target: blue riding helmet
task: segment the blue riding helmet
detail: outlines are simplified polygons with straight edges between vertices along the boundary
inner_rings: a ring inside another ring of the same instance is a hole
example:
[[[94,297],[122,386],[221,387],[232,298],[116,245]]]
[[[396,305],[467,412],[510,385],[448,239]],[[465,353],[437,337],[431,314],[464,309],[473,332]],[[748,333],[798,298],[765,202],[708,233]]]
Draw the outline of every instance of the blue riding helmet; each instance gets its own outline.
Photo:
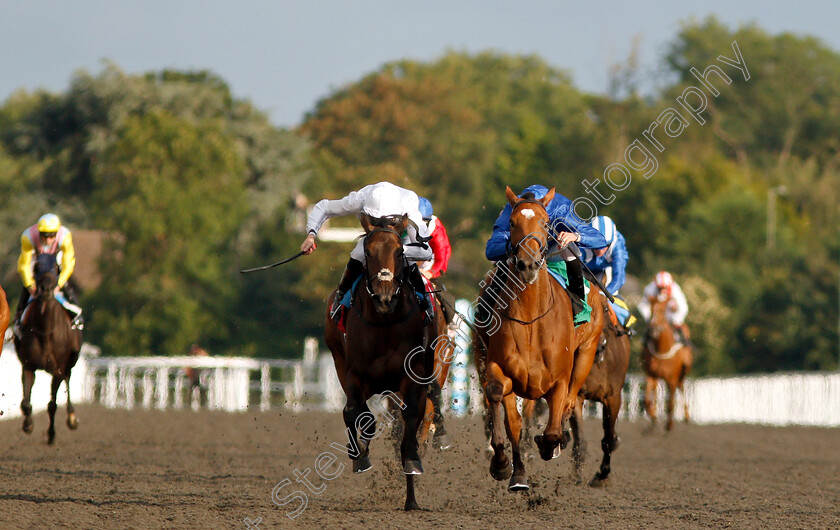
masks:
[[[430,201],[424,197],[419,197],[419,209],[423,219],[426,220],[430,220],[433,215],[433,209],[432,205]]]

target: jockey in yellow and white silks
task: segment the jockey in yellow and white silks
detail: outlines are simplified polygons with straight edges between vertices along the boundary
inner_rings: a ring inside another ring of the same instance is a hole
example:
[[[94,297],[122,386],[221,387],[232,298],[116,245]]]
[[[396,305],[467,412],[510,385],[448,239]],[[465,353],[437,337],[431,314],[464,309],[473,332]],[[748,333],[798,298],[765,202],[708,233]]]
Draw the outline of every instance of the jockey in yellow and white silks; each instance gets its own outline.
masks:
[[[411,263],[409,278],[415,291],[422,292],[426,291],[422,276],[414,263],[431,259],[433,255],[432,250],[425,243],[429,236],[426,225],[419,210],[419,199],[416,193],[387,182],[369,185],[338,200],[322,200],[316,203],[308,218],[307,227],[308,234],[301,246],[301,251],[309,254],[316,249],[315,239],[323,223],[330,218],[346,215],[360,216],[364,213],[374,220],[383,218],[407,215],[410,221],[403,239],[404,245],[417,242],[421,245],[404,246],[404,257]],[[365,261],[363,240],[359,240],[353,250],[339,285],[331,310],[332,317],[337,318],[339,307],[344,296],[350,289],[357,278],[362,274]],[[429,323],[433,318],[433,307],[427,293],[420,302],[426,318]]]
[[[81,329],[83,325],[81,315],[82,309],[78,306],[75,286],[71,281],[71,277],[75,269],[75,251],[70,230],[61,225],[60,219],[55,214],[49,213],[40,217],[37,223],[24,230],[21,236],[21,251],[18,261],[18,272],[23,284],[23,288],[19,301],[14,321],[15,326],[19,325],[21,316],[30,298],[35,292],[35,282],[33,270],[34,258],[41,254],[51,254],[56,256],[59,267],[59,275],[55,293],[63,292],[68,303],[63,303],[64,307],[74,314],[74,327]]]

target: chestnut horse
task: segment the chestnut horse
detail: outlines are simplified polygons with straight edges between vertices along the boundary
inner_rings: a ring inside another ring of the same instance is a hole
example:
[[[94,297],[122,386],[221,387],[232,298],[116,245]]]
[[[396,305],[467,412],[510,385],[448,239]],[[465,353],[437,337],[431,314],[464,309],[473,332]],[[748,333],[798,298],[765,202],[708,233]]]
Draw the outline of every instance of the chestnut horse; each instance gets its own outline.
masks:
[[[587,300],[592,309],[590,322],[574,327],[571,301],[561,285],[551,277],[544,265],[548,245],[550,220],[545,208],[555,196],[554,187],[540,200],[519,199],[508,186],[505,194],[512,207],[510,219],[510,248],[506,263],[499,263],[493,274],[505,274],[502,291],[492,310],[500,318],[497,329],[485,329],[480,323],[473,342],[479,374],[483,374],[483,384],[492,422],[491,443],[494,452],[490,467],[491,476],[498,481],[510,477],[508,491],[527,490],[529,486],[520,450],[522,420],[516,405],[516,396],[532,400],[544,397],[548,403],[549,419],[543,434],[534,437],[542,459],[549,460],[558,456],[563,437],[563,423],[571,415],[578,394],[594,361],[603,322],[602,293],[592,285]],[[505,453],[503,424],[511,442],[513,466]]]
[[[668,397],[666,408],[668,419],[665,430],[670,430],[673,425],[673,417],[675,394],[677,389],[681,390],[685,399],[684,384],[684,380],[691,368],[693,359],[691,347],[676,341],[676,332],[667,319],[666,310],[669,300],[666,294],[664,297],[650,297],[651,316],[641,358],[642,366],[646,375],[645,408],[652,421],[651,428],[656,422],[656,392],[658,379],[664,380],[668,388]],[[688,402],[685,400],[685,421],[689,421]]]
[[[48,443],[53,444],[55,436],[54,420],[57,407],[56,401],[58,389],[64,380],[67,390],[67,424],[70,429],[77,429],[78,423],[70,398],[69,382],[72,368],[77,362],[82,343],[81,331],[71,328],[71,317],[61,304],[55,299],[54,292],[57,284],[58,270],[55,256],[50,254],[40,254],[35,264],[35,278],[36,292],[25,313],[20,326],[20,339],[15,335],[14,344],[22,366],[23,398],[21,409],[24,415],[23,429],[27,434],[33,431],[32,408],[30,401],[31,390],[35,379],[35,371],[39,369],[52,374],[51,399],[48,405],[50,424],[48,430]]]
[[[4,334],[7,330],[9,323],[11,315],[5,291],[0,286],[0,330],[3,330]]]
[[[583,416],[582,411],[584,400],[596,401],[602,403],[602,424],[604,435],[601,441],[601,446],[604,454],[600,468],[589,484],[593,486],[600,486],[609,478],[611,458],[611,453],[617,449],[620,441],[614,429],[622,403],[621,394],[629,364],[630,354],[630,342],[627,330],[611,318],[614,314],[610,312],[610,318],[604,318],[604,326],[595,361],[581,390],[573,414],[570,418],[573,442],[572,451],[575,475],[580,482],[580,472],[585,459],[586,443],[583,439],[581,429]],[[522,408],[523,426],[523,438],[526,442],[531,427],[534,423],[537,401],[525,400]]]
[[[419,308],[408,278],[408,265],[404,256],[401,236],[408,223],[408,215],[391,224],[375,227],[367,216],[363,215],[365,266],[361,285],[354,295],[354,302],[346,319],[346,333],[341,333],[327,311],[325,322],[325,340],[332,353],[339,380],[347,398],[343,413],[349,439],[348,454],[353,462],[353,471],[360,474],[372,466],[369,456],[370,442],[381,433],[366,402],[375,394],[392,397],[400,407],[405,425],[400,451],[407,487],[405,510],[419,509],[414,490],[414,476],[423,473],[418,444],[418,429],[427,407],[427,387],[435,379],[434,364],[437,325],[423,326],[423,314]],[[331,306],[333,294],[327,302],[327,309]]]

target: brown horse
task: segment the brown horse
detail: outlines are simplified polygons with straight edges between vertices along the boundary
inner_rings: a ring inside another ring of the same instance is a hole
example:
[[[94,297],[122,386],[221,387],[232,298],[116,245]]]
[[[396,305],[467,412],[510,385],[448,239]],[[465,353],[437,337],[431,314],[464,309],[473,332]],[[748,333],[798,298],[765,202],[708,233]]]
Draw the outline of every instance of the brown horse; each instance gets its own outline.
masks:
[[[325,340],[332,353],[339,380],[347,398],[343,414],[349,439],[348,454],[353,462],[353,471],[360,474],[372,466],[369,456],[370,442],[381,433],[366,402],[375,394],[388,395],[400,406],[405,426],[401,446],[401,458],[407,486],[405,510],[419,509],[414,492],[414,476],[423,473],[417,438],[418,429],[427,407],[427,387],[434,378],[434,347],[437,329],[435,325],[423,326],[423,317],[409,283],[401,236],[408,222],[407,215],[393,224],[374,226],[369,218],[363,214],[365,267],[360,288],[356,291],[353,305],[346,319],[346,333],[341,333],[327,311],[325,322]],[[327,309],[331,306],[333,294],[327,302]]]
[[[604,435],[601,441],[603,457],[599,470],[589,484],[595,486],[605,483],[610,473],[611,453],[616,450],[620,442],[615,430],[615,426],[622,403],[621,394],[630,360],[630,340],[626,329],[610,318],[604,318],[604,326],[595,362],[582,388],[576,404],[574,413],[570,419],[573,439],[573,454],[576,476],[580,477],[580,470],[585,458],[585,443],[581,435],[583,399],[600,402],[602,406],[602,424]],[[610,312],[611,317],[615,314]]]
[[[651,316],[641,358],[642,366],[646,375],[645,408],[652,421],[651,428],[656,422],[656,391],[658,378],[664,380],[668,388],[669,395],[666,406],[668,418],[666,429],[670,430],[673,425],[673,417],[675,394],[677,389],[681,390],[685,399],[684,381],[691,368],[693,359],[691,347],[676,341],[675,329],[667,320],[666,310],[669,299],[665,297],[649,297]],[[685,422],[689,421],[688,402],[685,400]]]
[[[529,489],[520,451],[522,421],[516,405],[516,396],[534,400],[545,397],[549,410],[549,420],[543,434],[534,438],[542,458],[547,461],[559,455],[560,445],[568,440],[563,435],[563,423],[572,413],[577,395],[589,372],[595,357],[602,326],[603,310],[600,291],[592,285],[587,300],[592,309],[591,322],[574,327],[571,301],[558,282],[551,278],[544,265],[549,239],[550,220],[545,208],[556,194],[553,187],[541,200],[519,199],[508,186],[505,194],[512,207],[510,219],[510,250],[506,263],[500,263],[494,272],[502,278],[503,291],[492,310],[500,317],[497,329],[483,329],[480,322],[474,341],[474,349],[490,411],[492,424],[491,443],[494,452],[490,467],[491,476],[498,481],[510,477],[509,491]],[[504,449],[503,424],[511,443],[513,458],[513,470]]]
[[[54,296],[58,273],[55,255],[40,254],[35,264],[36,292],[20,325],[20,339],[15,335],[14,342],[18,357],[22,365],[23,397],[21,408],[24,415],[23,429],[27,434],[33,431],[32,408],[30,401],[31,391],[35,378],[35,371],[39,369],[48,372],[52,375],[51,397],[48,407],[50,422],[48,433],[48,440],[51,445],[54,441],[55,435],[54,420],[57,407],[56,401],[58,389],[64,380],[67,390],[67,424],[70,429],[77,429],[78,423],[70,398],[69,382],[72,369],[78,359],[82,343],[81,331],[71,328],[71,317]]]

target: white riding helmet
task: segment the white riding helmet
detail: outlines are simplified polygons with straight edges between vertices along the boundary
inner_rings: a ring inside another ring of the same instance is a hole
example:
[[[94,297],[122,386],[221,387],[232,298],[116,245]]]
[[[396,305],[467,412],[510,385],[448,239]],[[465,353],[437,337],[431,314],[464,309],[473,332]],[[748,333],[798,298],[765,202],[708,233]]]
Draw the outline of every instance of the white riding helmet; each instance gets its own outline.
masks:
[[[402,204],[402,194],[400,190],[397,186],[386,182],[382,182],[374,187],[371,191],[369,196],[365,201],[363,212],[373,218],[379,218],[391,216],[400,216],[406,213]]]
[[[610,217],[604,216],[596,216],[591,222],[591,226],[600,232],[605,238],[608,244],[609,245],[613,243],[616,237],[616,233],[617,233],[615,224]]]

